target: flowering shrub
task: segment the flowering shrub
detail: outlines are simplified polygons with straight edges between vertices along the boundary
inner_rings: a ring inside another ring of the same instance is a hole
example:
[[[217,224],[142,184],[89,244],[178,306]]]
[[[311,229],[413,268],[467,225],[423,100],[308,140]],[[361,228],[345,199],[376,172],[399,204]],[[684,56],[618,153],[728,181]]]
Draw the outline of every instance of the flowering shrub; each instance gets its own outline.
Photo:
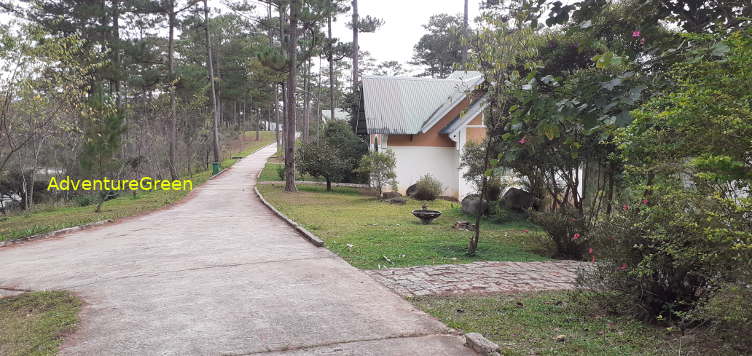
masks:
[[[553,242],[555,246],[554,257],[559,258],[584,259],[589,255],[588,253],[590,238],[584,218],[575,211],[571,210],[564,209],[554,212],[532,212],[531,217],[532,221],[541,226]]]
[[[664,188],[653,192],[653,198],[624,206],[610,217],[598,222],[591,231],[591,239],[595,255],[599,262],[592,270],[583,274],[580,279],[581,286],[594,290],[615,292],[633,313],[647,320],[687,320],[686,316],[706,300],[710,300],[725,284],[739,282],[752,266],[752,224],[750,218],[752,211],[752,201],[740,202],[681,189]]]

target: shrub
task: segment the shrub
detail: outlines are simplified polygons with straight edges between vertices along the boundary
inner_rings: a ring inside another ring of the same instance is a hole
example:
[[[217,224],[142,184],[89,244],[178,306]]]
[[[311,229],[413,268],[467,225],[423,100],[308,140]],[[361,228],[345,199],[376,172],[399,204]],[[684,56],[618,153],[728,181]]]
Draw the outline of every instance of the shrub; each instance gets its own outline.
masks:
[[[721,286],[699,305],[693,312],[688,315],[690,321],[709,322],[712,331],[735,344],[737,350],[752,350],[752,340],[748,337],[752,332],[752,296],[752,281],[748,277],[745,282],[728,283]]]
[[[484,173],[484,167],[485,149],[486,145],[480,144],[470,141],[465,146],[462,153],[461,162],[461,166],[464,170],[463,174],[463,178],[467,181],[472,183],[476,191],[480,191],[482,187],[482,181]]]
[[[592,230],[594,251],[600,262],[595,269],[581,276],[580,285],[595,290],[615,292],[636,315],[647,320],[683,320],[706,300],[718,300],[724,294],[719,294],[724,285],[738,283],[752,266],[752,226],[749,219],[752,205],[750,201],[740,204],[731,200],[710,196],[684,189],[664,189],[653,192],[652,201],[645,200],[636,204],[626,205],[609,218],[597,223]]]
[[[487,181],[486,196],[487,201],[498,201],[501,197],[502,192],[506,186],[499,177],[493,177]]]
[[[356,172],[367,174],[370,178],[370,183],[377,191],[379,197],[382,197],[384,186],[390,186],[394,191],[398,190],[396,179],[396,173],[394,172],[396,165],[396,158],[392,150],[387,150],[383,152],[371,152],[361,158],[360,164]]]
[[[81,196],[76,196],[73,200],[78,206],[83,207],[88,206],[94,204],[97,200],[94,196],[90,195],[79,195]]]
[[[413,198],[417,200],[430,201],[434,200],[440,196],[443,192],[444,188],[440,181],[435,178],[430,174],[426,174],[426,175],[420,178],[416,184],[416,190]]]
[[[341,156],[336,146],[334,146],[323,140],[317,140],[308,144],[304,143],[299,146],[296,156],[297,166],[301,174],[309,174],[314,177],[321,177],[325,178],[327,191],[332,191],[332,182],[339,182],[348,174],[352,171],[353,164],[348,158]]]
[[[359,163],[363,156],[368,153],[368,146],[366,142],[354,133],[353,129],[347,122],[339,121],[334,121],[326,124],[323,133],[323,137],[321,140],[330,146],[335,148],[337,157],[347,168],[341,172],[343,173],[340,181],[346,183],[367,183],[367,176],[358,174],[357,169]]]
[[[491,202],[489,208],[489,214],[496,222],[501,223],[506,223],[525,220],[529,217],[527,213],[505,208],[500,202]]]
[[[284,181],[285,179],[285,171],[286,169],[284,164],[280,164],[276,166],[276,171],[280,180]]]
[[[555,250],[552,257],[559,258],[567,258],[580,260],[586,258],[591,238],[587,230],[587,225],[584,218],[574,210],[563,209],[553,212],[531,212],[531,220],[540,226],[548,235],[554,244]]]

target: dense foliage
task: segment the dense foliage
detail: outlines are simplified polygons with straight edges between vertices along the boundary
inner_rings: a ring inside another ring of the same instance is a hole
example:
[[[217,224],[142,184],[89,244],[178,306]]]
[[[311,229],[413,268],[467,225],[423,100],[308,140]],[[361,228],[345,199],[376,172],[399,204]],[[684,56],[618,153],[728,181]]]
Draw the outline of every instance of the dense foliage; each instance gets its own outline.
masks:
[[[397,192],[396,171],[395,173],[396,163],[396,158],[394,152],[390,150],[380,152],[370,152],[362,157],[358,167],[357,172],[369,176],[371,186],[376,189],[378,196],[382,197],[384,188],[388,187]]]
[[[439,14],[431,17],[426,25],[422,26],[427,33],[420,38],[419,42],[415,46],[415,54],[411,63],[424,66],[428,69],[422,75],[441,78],[445,78],[455,70],[455,65],[461,63],[464,45],[462,40],[463,20],[460,16],[455,16],[444,14]]]
[[[342,121],[333,121],[326,125],[321,136],[309,143],[303,143],[298,149],[296,157],[299,161],[298,168],[301,174],[309,174],[314,177],[324,177],[327,184],[327,190],[331,191],[331,182],[343,182],[352,183],[358,180],[355,171],[361,159],[368,151],[367,145],[357,136],[353,133],[349,125]]]
[[[752,115],[750,56],[752,49],[752,28],[725,35],[688,35],[694,45],[684,55],[688,61],[675,64],[670,72],[675,84],[672,91],[654,98],[634,112],[636,120],[621,132],[618,139],[627,171],[630,193],[639,204],[624,205],[622,211],[601,221],[593,233],[598,252],[604,263],[595,277],[583,280],[587,284],[596,284],[630,298],[640,315],[647,318],[667,318],[694,321],[707,321],[727,331],[748,332],[752,323],[741,314],[719,315],[716,304],[725,299],[731,311],[751,301],[749,290],[752,255],[752,155]]]
[[[751,329],[749,315],[739,311],[750,303],[750,266],[752,246],[752,208],[750,184],[752,169],[752,61],[752,31],[749,27],[748,8],[736,2],[691,1],[684,9],[663,1],[582,1],[570,4],[542,1],[498,1],[489,5],[474,51],[474,66],[486,74],[490,103],[485,120],[492,133],[487,147],[467,158],[468,176],[481,183],[480,189],[487,189],[490,181],[507,167],[523,179],[530,192],[545,204],[530,216],[545,230],[556,248],[552,255],[597,262],[591,273],[583,274],[582,285],[622,301],[625,308],[648,320],[671,320],[683,326],[708,324],[741,335]],[[730,303],[728,312],[721,312],[720,303]],[[527,44],[521,48],[508,44],[513,41]],[[496,55],[499,50],[505,51],[506,57]]]
[[[426,174],[419,179],[416,183],[415,187],[415,191],[412,197],[417,200],[432,201],[438,198],[443,192],[444,188],[441,182],[430,174]]]

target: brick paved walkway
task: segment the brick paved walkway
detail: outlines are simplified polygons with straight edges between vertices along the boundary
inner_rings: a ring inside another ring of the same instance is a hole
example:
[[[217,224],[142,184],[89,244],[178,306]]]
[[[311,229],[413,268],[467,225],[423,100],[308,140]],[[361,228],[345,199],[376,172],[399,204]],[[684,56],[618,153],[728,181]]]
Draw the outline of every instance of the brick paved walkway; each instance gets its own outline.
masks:
[[[573,288],[577,270],[588,264],[574,261],[556,261],[554,262],[479,262],[464,264],[425,266],[367,271],[372,277],[394,291],[403,296],[448,295],[502,293],[508,293],[547,290],[561,290]]]

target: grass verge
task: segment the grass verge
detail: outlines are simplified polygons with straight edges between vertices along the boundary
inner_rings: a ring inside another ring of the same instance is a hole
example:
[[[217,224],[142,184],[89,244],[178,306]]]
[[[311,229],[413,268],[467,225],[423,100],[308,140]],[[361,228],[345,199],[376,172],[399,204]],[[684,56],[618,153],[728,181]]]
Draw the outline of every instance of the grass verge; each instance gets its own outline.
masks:
[[[607,356],[638,355],[724,355],[723,350],[706,348],[691,335],[682,336],[677,332],[645,324],[631,318],[604,314],[593,310],[589,307],[575,303],[567,292],[548,292],[531,295],[513,295],[446,297],[416,297],[410,299],[417,307],[439,319],[449,326],[467,332],[478,332],[499,345],[503,355],[600,355]]]
[[[538,228],[525,221],[502,224],[484,221],[477,255],[473,257],[466,256],[467,242],[471,232],[454,230],[452,226],[456,221],[472,219],[460,212],[458,203],[441,200],[428,203],[429,207],[444,212],[432,225],[423,225],[411,214],[412,210],[419,209],[423,202],[408,200],[407,205],[392,205],[350,188],[335,188],[333,192],[326,192],[323,186],[298,185],[300,193],[284,193],[282,185],[259,185],[258,189],[270,203],[282,212],[324,240],[328,248],[356,267],[363,269],[376,269],[382,267],[400,267],[469,262],[489,260],[500,261],[540,261],[548,259],[536,253],[540,249]]]
[[[67,292],[49,291],[51,292],[34,292],[12,297],[0,298],[0,355],[16,356],[14,355],[55,355],[65,335],[74,329],[78,321],[77,317],[81,304],[80,300]]]
[[[159,191],[141,192],[134,197],[130,194],[123,194],[120,198],[109,201],[104,204],[101,212],[96,214],[94,206],[73,206],[42,208],[5,217],[0,217],[0,241],[17,239],[99,221],[111,219],[117,219],[132,216],[159,209],[167,205],[177,202],[187,195],[189,191]],[[274,132],[262,132],[260,141],[250,140],[255,138],[255,133],[248,132],[245,140],[233,141],[232,149],[228,157],[244,157],[275,141]],[[211,176],[211,170],[205,170],[184,178],[193,180],[194,188],[206,182]],[[237,160],[229,158],[224,160],[221,164],[223,168],[231,167]]]
[[[279,174],[279,170],[284,166],[284,162],[281,156],[277,154],[269,159],[266,164],[259,177],[258,182],[277,182],[283,180]],[[296,180],[302,181],[306,181],[321,182],[326,181],[322,178],[319,178],[311,176],[307,174],[302,176],[296,173]]]

